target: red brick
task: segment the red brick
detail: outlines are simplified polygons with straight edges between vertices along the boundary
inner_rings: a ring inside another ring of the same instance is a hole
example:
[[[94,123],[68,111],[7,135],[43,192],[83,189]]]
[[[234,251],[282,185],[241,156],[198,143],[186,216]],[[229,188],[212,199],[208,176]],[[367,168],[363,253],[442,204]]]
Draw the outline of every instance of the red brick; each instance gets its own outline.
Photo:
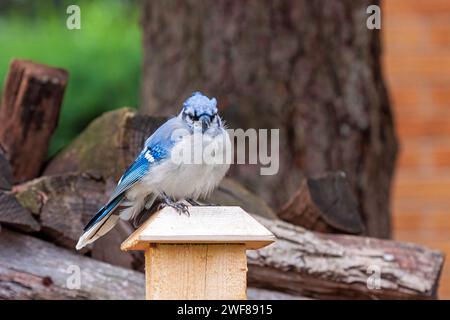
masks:
[[[439,23],[431,23],[429,32],[428,36],[428,40],[430,44],[433,48],[438,49],[445,50],[446,52],[450,52],[450,25],[449,23],[445,24]]]
[[[446,167],[450,168],[450,145],[446,146],[442,146],[438,147],[433,150],[433,162],[434,166],[439,167],[439,168]]]
[[[440,137],[444,136],[450,138],[450,117],[441,117],[437,116],[435,117],[425,117],[409,118],[397,119],[397,131],[400,137],[407,138],[430,137]]]
[[[422,154],[420,149],[416,148],[402,148],[400,151],[397,165],[402,168],[418,168],[422,166],[423,164],[423,154]]]
[[[384,41],[390,45],[385,48],[385,53],[389,55],[394,54],[404,54],[410,52],[411,49],[417,50],[421,50],[426,43],[427,26],[418,23],[415,19],[412,23],[398,24],[390,26],[386,24],[382,27],[383,31],[382,36]]]
[[[393,218],[393,223],[397,231],[401,231],[434,230],[442,231],[447,232],[450,230],[450,210],[446,211],[425,209],[423,210],[417,210],[405,212],[401,212],[394,211]]]
[[[435,86],[431,89],[431,96],[433,104],[440,106],[448,107],[450,110],[450,84],[448,87],[442,86],[443,87]]]
[[[424,199],[447,199],[450,203],[450,179],[447,177],[439,177],[437,174],[437,177],[419,178],[416,177],[396,179],[394,186],[394,193],[395,197],[403,198]]]
[[[419,53],[410,52],[409,54],[399,55],[387,55],[384,60],[386,72],[394,76],[398,75],[410,77],[424,78],[427,79],[433,78],[450,80],[450,55],[446,53],[442,53],[430,55],[427,55]]]
[[[390,93],[395,110],[405,107],[406,108],[417,107],[422,105],[422,95],[427,94],[427,92],[422,92],[422,88],[415,86],[397,86],[391,89]]]
[[[410,15],[415,14],[427,15],[434,14],[446,14],[450,13],[450,1],[446,0],[384,0],[383,5],[383,11],[392,14],[406,14]]]

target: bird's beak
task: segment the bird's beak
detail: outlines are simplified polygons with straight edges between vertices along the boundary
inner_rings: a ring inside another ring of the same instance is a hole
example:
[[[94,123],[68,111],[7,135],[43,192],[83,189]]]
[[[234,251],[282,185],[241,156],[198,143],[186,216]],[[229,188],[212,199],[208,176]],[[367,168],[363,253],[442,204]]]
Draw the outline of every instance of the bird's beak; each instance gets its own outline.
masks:
[[[202,115],[203,116],[200,116],[199,120],[201,121],[202,129],[203,134],[209,127],[210,123],[210,118],[206,115]]]

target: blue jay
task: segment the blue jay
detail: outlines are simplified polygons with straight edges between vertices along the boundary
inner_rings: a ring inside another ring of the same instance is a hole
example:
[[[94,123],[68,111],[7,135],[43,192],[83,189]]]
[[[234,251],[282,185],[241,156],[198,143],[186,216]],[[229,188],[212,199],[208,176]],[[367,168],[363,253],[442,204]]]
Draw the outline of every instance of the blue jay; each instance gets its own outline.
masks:
[[[197,198],[206,197],[216,187],[229,169],[229,163],[223,156],[230,141],[222,120],[217,111],[217,102],[215,98],[210,99],[200,92],[196,92],[183,103],[183,107],[179,115],[170,119],[162,125],[147,139],[141,152],[120,179],[114,191],[105,206],[101,208],[87,224],[76,246],[77,251],[96,240],[111,230],[120,219],[127,220],[132,220],[145,208],[149,209],[157,198],[161,199],[164,204],[173,207],[180,212],[188,213],[188,207],[179,200],[186,200],[190,203],[196,205]],[[191,152],[191,145],[195,148],[199,142],[205,151],[208,147],[214,146],[212,154],[217,156],[218,161],[206,161],[194,162],[174,160],[175,150],[188,151],[187,154]],[[198,133],[202,139],[194,139]]]

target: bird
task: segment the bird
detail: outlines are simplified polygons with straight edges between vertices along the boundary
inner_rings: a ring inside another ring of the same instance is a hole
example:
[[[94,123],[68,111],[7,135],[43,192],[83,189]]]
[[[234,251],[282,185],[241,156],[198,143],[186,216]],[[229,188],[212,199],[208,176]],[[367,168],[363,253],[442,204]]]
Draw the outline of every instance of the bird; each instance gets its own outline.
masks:
[[[226,161],[226,153],[231,143],[224,120],[218,115],[217,100],[197,91],[184,101],[180,113],[176,116],[169,119],[156,130],[145,142],[142,150],[131,165],[126,170],[119,180],[115,189],[107,202],[92,218],[84,228],[75,249],[79,250],[101,237],[111,230],[119,220],[132,221],[143,211],[152,207],[156,200],[160,200],[164,206],[171,206],[180,213],[189,214],[189,210],[184,200],[193,205],[199,205],[198,199],[205,198],[216,188],[227,172],[230,166],[230,161]],[[213,150],[209,153],[214,161],[192,161],[193,151],[197,146],[201,150]]]

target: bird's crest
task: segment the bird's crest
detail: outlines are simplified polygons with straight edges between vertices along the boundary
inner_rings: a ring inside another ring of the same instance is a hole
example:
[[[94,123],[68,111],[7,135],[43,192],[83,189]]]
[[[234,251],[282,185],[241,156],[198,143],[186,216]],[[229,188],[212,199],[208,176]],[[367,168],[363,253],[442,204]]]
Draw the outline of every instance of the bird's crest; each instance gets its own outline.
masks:
[[[190,113],[194,115],[206,114],[213,115],[217,113],[217,101],[215,98],[209,99],[208,97],[197,91],[192,94],[183,104],[183,112]]]

